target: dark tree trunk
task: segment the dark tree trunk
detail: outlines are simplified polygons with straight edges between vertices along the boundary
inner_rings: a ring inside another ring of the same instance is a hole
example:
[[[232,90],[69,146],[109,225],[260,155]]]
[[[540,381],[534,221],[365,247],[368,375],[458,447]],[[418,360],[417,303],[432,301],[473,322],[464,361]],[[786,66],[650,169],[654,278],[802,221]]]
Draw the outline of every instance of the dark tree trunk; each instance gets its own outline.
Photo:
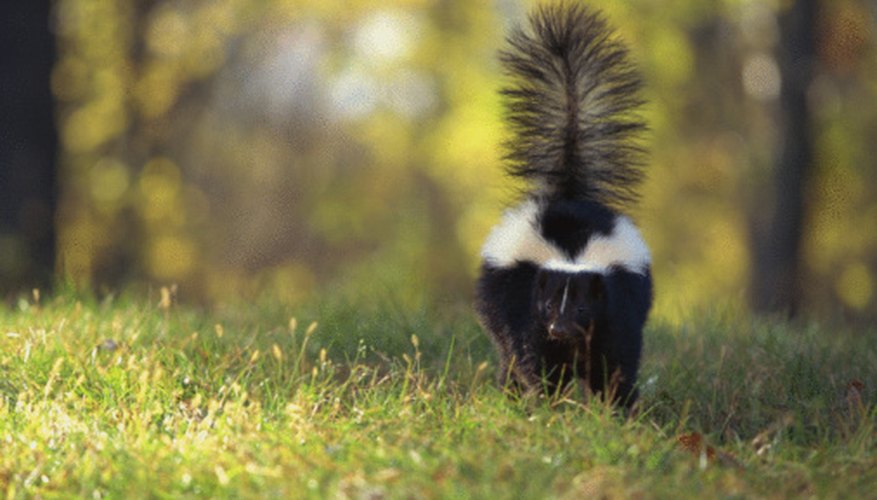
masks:
[[[815,56],[814,27],[816,12],[816,0],[797,0],[780,18],[781,40],[779,50],[779,66],[782,80],[780,94],[780,150],[773,177],[770,199],[762,212],[766,217],[761,221],[754,221],[754,257],[751,298],[754,309],[760,312],[778,312],[793,315],[798,311],[802,296],[802,283],[801,244],[806,214],[804,195],[812,163],[812,143],[807,96]]]
[[[50,0],[5,0],[0,2],[0,297],[31,288],[45,288],[50,284],[55,264],[55,242],[54,217],[56,198],[56,168],[57,136],[55,127],[53,99],[50,88],[50,77],[56,53],[55,41],[50,29]]]

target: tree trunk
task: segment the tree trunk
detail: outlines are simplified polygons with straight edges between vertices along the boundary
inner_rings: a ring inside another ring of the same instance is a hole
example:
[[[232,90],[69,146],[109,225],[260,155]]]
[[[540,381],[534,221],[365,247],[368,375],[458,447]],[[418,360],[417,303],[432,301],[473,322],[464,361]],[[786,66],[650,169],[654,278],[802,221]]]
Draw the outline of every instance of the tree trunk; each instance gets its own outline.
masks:
[[[32,288],[44,288],[50,285],[55,265],[55,243],[54,216],[56,200],[56,164],[57,142],[50,78],[56,52],[54,37],[50,31],[50,0],[0,1],[0,297]]]
[[[751,296],[753,308],[759,312],[775,312],[796,315],[802,298],[802,280],[801,245],[806,214],[804,195],[812,164],[812,143],[809,112],[806,93],[811,81],[815,54],[814,31],[816,0],[797,0],[780,18],[781,37],[779,51],[779,63],[782,82],[780,92],[780,150],[773,177],[772,196],[764,208],[765,220],[754,222],[754,257]]]

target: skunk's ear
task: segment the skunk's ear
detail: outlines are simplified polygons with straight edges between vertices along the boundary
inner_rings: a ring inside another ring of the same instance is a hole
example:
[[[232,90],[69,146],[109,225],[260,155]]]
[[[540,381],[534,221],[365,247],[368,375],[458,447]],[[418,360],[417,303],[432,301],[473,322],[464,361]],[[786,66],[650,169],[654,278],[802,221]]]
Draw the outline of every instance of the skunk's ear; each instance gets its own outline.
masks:
[[[590,282],[589,296],[595,300],[601,301],[604,300],[606,293],[606,285],[604,281],[604,277],[600,274],[594,274]]]

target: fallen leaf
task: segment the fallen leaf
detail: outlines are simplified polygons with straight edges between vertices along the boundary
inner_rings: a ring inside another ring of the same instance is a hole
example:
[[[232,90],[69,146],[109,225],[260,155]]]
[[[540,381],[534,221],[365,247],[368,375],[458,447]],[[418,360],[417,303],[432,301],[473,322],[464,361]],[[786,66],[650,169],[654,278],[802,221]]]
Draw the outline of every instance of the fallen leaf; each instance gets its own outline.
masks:
[[[715,459],[715,449],[707,444],[701,433],[693,432],[688,434],[684,434],[677,437],[677,440],[681,447],[698,458],[705,453],[707,460],[712,461]]]
[[[703,461],[702,468],[707,464],[715,464],[743,469],[742,465],[732,454],[719,450],[708,444],[702,434],[694,432],[677,436],[677,441],[682,449],[692,454],[697,459]]]

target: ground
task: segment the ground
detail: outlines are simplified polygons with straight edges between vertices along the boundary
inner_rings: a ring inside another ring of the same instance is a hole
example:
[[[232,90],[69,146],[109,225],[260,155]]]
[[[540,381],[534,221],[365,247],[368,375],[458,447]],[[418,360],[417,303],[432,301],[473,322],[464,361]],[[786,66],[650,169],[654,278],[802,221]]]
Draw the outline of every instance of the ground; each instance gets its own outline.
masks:
[[[66,292],[55,299],[24,299],[0,312],[0,490],[7,497],[111,497],[148,496],[273,497],[581,498],[584,493],[613,497],[863,497],[877,491],[877,416],[874,405],[877,346],[874,329],[762,320],[731,310],[712,310],[674,325],[655,320],[647,326],[639,413],[626,419],[598,402],[585,402],[578,392],[541,399],[512,397],[494,385],[495,354],[467,306],[404,308],[333,302],[293,308],[269,301],[206,310],[172,304],[167,297],[93,299]]]

